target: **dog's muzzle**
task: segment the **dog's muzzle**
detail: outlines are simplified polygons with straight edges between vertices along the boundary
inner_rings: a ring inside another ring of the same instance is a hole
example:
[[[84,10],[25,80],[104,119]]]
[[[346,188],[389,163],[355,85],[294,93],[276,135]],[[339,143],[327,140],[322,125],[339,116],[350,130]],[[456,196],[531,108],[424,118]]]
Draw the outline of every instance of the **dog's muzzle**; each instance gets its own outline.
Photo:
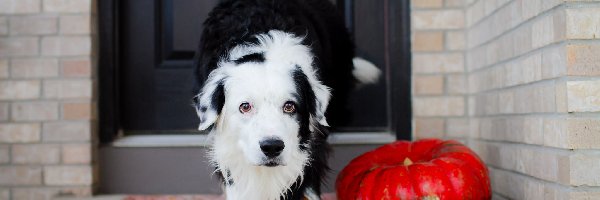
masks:
[[[264,160],[262,165],[269,167],[274,167],[280,165],[280,160],[278,157],[282,152],[285,147],[284,142],[281,140],[277,138],[271,138],[259,142],[260,147],[262,152],[263,152],[266,157],[266,159]]]
[[[285,147],[284,143],[282,140],[278,139],[268,139],[259,142],[261,150],[267,157],[267,158],[271,159],[276,157],[279,156]]]

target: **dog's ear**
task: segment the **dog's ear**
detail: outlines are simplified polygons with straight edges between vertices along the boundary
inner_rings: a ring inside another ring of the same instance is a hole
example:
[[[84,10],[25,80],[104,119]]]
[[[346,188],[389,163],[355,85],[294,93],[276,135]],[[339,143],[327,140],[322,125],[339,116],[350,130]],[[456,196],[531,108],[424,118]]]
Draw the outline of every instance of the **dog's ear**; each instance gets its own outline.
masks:
[[[198,95],[194,97],[194,105],[196,109],[197,114],[200,120],[200,123],[198,129],[203,130],[207,129],[215,123],[223,108],[225,101],[225,96],[224,79],[212,76],[209,77],[201,91]]]
[[[320,124],[324,126],[329,126],[326,120],[325,114],[331,95],[330,90],[328,87],[317,81],[311,84],[315,95],[315,112],[314,117],[316,121]]]

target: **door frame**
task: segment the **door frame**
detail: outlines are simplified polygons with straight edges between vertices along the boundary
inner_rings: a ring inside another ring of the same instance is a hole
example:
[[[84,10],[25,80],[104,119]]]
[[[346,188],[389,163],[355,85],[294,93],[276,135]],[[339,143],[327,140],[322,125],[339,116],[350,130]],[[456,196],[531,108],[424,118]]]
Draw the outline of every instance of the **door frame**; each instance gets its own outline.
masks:
[[[389,77],[387,82],[390,113],[389,120],[390,132],[395,133],[396,140],[410,140],[412,135],[411,68],[410,11],[410,1],[400,0],[383,0],[386,8],[384,22],[384,34],[386,45],[385,66],[388,70]],[[98,104],[99,116],[98,136],[101,144],[110,144],[122,133],[120,123],[119,86],[119,51],[121,47],[119,33],[119,7],[118,0],[103,0],[98,2],[99,57],[98,80],[99,100]],[[337,0],[338,8],[353,7],[353,0]],[[353,22],[351,11],[346,13],[346,22]]]

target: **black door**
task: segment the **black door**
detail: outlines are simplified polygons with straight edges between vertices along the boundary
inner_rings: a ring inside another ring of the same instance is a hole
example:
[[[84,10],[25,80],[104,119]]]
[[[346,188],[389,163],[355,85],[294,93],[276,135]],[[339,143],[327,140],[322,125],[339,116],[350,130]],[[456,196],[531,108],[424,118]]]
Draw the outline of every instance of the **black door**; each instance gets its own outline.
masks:
[[[112,40],[108,48],[102,48],[101,54],[109,54],[101,62],[102,69],[101,76],[101,92],[108,95],[101,95],[101,122],[104,141],[109,141],[115,130],[120,129],[128,133],[154,134],[159,133],[169,134],[194,133],[198,123],[194,110],[191,106],[192,88],[194,84],[192,64],[195,50],[202,30],[202,24],[208,13],[218,0],[129,0],[125,1],[112,1],[111,6],[101,2],[101,16],[107,16],[106,11],[102,14],[102,9],[112,9],[111,18],[113,24],[101,21],[101,27],[105,27],[105,42],[107,37]],[[404,1],[378,0],[337,0],[338,7],[345,16],[347,26],[354,37],[357,48],[357,55],[373,62],[382,70],[383,76],[379,83],[362,87],[352,93],[346,106],[352,111],[348,120],[337,126],[335,131],[352,132],[376,132],[395,131],[399,133],[399,138],[408,138],[410,134],[410,72],[408,22],[408,3]],[[119,51],[110,53],[110,47]]]
[[[192,61],[201,34],[202,24],[211,8],[216,4],[217,0],[163,0],[159,1],[137,0],[121,1],[120,32],[122,44],[120,55],[121,59],[119,79],[121,88],[120,93],[122,128],[126,131],[166,131],[193,130],[197,123],[197,118],[194,110],[191,106],[192,88],[194,84]]]

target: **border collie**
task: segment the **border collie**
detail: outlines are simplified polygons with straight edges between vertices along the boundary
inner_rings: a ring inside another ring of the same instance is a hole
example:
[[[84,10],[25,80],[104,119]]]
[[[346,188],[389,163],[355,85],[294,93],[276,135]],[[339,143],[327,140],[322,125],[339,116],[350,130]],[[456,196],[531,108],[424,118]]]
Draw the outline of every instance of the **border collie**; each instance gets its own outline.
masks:
[[[237,200],[320,199],[320,187],[326,173],[329,148],[326,140],[328,136],[326,113],[343,111],[347,93],[357,84],[377,82],[380,72],[373,64],[359,58],[354,58],[354,46],[341,16],[333,4],[326,0],[224,0],[213,9],[205,22],[196,59],[198,85],[194,105],[200,119],[199,130],[210,131],[212,145],[209,157],[223,183],[227,200]]]

